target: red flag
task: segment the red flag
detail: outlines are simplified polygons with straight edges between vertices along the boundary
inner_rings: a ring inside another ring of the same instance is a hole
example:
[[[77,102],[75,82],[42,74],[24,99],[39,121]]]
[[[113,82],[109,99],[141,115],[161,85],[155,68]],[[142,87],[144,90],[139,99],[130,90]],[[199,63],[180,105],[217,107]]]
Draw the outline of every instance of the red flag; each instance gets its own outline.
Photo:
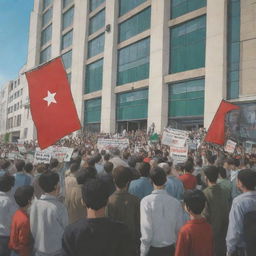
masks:
[[[26,72],[26,76],[28,83],[30,102],[32,117],[37,130],[38,143],[41,149],[47,148],[63,137],[81,128],[81,126],[73,100],[70,88],[64,67],[60,57],[42,66],[35,70]]]
[[[239,109],[240,107],[222,100],[218,109],[209,128],[206,136],[205,139],[206,142],[209,142],[217,144],[222,145],[224,144],[225,136],[225,118],[226,114],[232,110]]]

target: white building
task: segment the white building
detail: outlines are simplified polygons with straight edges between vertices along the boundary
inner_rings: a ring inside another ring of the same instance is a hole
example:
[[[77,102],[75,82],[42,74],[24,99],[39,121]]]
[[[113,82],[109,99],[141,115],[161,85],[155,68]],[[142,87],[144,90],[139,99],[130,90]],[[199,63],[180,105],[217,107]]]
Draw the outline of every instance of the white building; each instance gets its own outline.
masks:
[[[8,95],[9,83],[8,83],[4,85],[0,91],[0,141],[4,141],[6,133],[7,109],[8,99]]]

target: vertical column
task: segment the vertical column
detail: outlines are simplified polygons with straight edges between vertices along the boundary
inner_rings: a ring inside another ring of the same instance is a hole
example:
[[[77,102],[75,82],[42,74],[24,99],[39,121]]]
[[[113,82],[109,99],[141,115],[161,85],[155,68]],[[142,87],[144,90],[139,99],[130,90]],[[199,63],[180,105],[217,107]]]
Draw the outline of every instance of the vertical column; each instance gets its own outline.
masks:
[[[148,126],[150,126],[154,121],[155,125],[156,131],[159,132],[167,125],[168,119],[168,86],[164,82],[164,76],[168,74],[169,56],[169,34],[168,21],[170,17],[170,0],[152,0],[151,11],[151,23],[150,56],[150,64],[149,87],[148,112]]]
[[[52,55],[51,57],[54,58],[60,55],[61,34],[61,29],[62,11],[62,1],[53,1],[53,7],[52,26],[52,41],[51,39],[52,45],[51,47]]]
[[[227,0],[207,0],[207,20],[206,43],[206,53],[205,76],[205,99],[204,122],[204,126],[208,128],[213,118],[222,99],[226,98],[226,81],[227,63],[226,59],[227,36],[226,26],[227,22]]]
[[[78,115],[83,124],[83,99],[84,77],[85,54],[86,50],[85,47],[86,43],[87,31],[87,23],[88,5],[89,1],[81,0],[75,0],[75,7],[73,27],[73,44],[72,55],[72,73],[71,82],[72,86],[71,88]]]
[[[101,118],[101,132],[115,132],[116,113],[115,108],[116,110],[116,99],[114,91],[116,85],[117,69],[117,40],[118,26],[117,22],[118,12],[118,0],[106,0],[106,25],[110,25],[110,32],[105,32],[104,62],[103,63],[103,74],[102,95]]]

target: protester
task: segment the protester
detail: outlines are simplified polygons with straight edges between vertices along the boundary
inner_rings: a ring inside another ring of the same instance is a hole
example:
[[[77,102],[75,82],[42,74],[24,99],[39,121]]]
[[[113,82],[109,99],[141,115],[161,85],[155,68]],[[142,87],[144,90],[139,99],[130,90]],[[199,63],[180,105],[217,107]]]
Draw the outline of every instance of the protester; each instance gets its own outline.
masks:
[[[104,181],[106,184],[108,188],[109,194],[110,195],[112,195],[114,193],[115,189],[115,185],[113,179],[112,170],[113,172],[113,163],[109,162],[106,162],[103,167],[104,167],[104,174],[103,172],[100,176],[99,174],[100,179]]]
[[[47,170],[47,168],[45,164],[40,164],[36,166],[36,171],[34,179],[32,183],[32,185],[34,188],[34,194],[36,198],[36,199],[40,199],[41,196],[44,192],[40,186],[39,183],[39,179],[42,173],[46,172]]]
[[[25,161],[21,160],[16,160],[15,165],[17,171],[18,172],[14,174],[15,182],[14,190],[16,190],[18,187],[31,185],[32,181],[31,177],[25,173],[24,166],[25,168]]]
[[[196,188],[197,184],[197,180],[195,176],[193,174],[192,176],[193,168],[193,164],[191,162],[187,161],[184,166],[185,174],[184,174],[179,177],[182,182],[183,182],[184,188],[186,190],[192,190]]]
[[[49,255],[50,256],[57,256],[61,255],[61,238],[63,234],[65,228],[68,224],[68,215],[66,207],[62,203],[57,200],[57,195],[58,197],[60,191],[59,176],[58,174],[52,171],[47,171],[39,176],[39,184],[45,193],[40,197],[40,200],[35,201],[32,205],[31,209],[30,218],[31,231],[34,239],[35,256]]]
[[[2,176],[7,173],[8,173],[8,169],[10,166],[10,162],[4,159],[1,159],[0,162],[0,176]]]
[[[105,210],[108,198],[108,190],[106,184],[102,181],[98,179],[90,179],[82,188],[82,196],[87,209],[87,218],[84,218],[73,224],[67,227],[64,233],[62,242],[63,256],[85,256],[83,255],[92,256],[100,255],[109,256],[133,256],[132,252],[130,251],[131,243],[129,232],[127,226],[124,224],[105,217]]]
[[[29,163],[26,163],[24,168],[25,172],[31,179],[31,182],[32,184],[34,179],[34,175],[33,171],[34,167],[32,163],[28,162]]]
[[[178,200],[169,195],[164,188],[166,181],[166,175],[163,169],[158,167],[150,171],[150,176],[153,183],[154,189],[151,195],[146,196],[142,199],[140,207],[141,221],[141,256],[147,256],[145,255],[154,256],[154,255],[161,256],[170,256],[174,255],[175,249],[175,244],[177,239],[177,235],[180,228],[183,224],[183,211],[180,204]]]
[[[113,148],[111,152],[113,156],[109,161],[113,163],[114,167],[115,168],[119,166],[128,167],[128,165],[125,161],[120,158],[120,150],[116,148],[114,150]]]
[[[17,204],[20,208],[16,211],[12,218],[11,231],[10,236],[9,247],[12,251],[11,256],[28,256],[32,255],[32,250],[33,246],[30,231],[30,223],[28,214],[28,210],[31,204],[33,198],[34,190],[32,186],[23,186],[18,188],[15,192],[14,197]]]
[[[213,233],[211,225],[207,223],[205,219],[203,218],[201,214],[205,206],[206,199],[203,193],[198,190],[193,191],[187,191],[184,196],[184,200],[185,208],[190,217],[190,221],[187,222],[181,229],[179,233],[175,252],[175,256],[187,256],[191,255],[202,256],[214,256],[213,245]]]

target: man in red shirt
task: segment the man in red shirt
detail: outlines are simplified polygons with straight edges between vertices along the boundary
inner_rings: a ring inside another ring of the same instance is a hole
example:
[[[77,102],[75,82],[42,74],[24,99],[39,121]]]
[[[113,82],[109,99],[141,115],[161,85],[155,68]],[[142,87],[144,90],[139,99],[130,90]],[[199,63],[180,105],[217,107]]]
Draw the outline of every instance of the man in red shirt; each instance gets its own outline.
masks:
[[[30,205],[33,198],[34,190],[32,186],[22,186],[17,189],[14,195],[15,201],[20,207],[13,216],[12,220],[10,238],[9,243],[9,247],[12,251],[12,256],[16,255],[23,256],[30,256],[32,252],[32,248],[30,230],[30,224],[29,217],[27,211]]]
[[[180,179],[183,183],[185,190],[192,190],[196,188],[197,184],[197,180],[195,176],[193,174],[192,176],[193,168],[193,163],[192,163],[189,161],[187,161],[184,166],[185,174],[184,174],[179,177]]]
[[[205,206],[206,200],[204,193],[198,190],[193,191],[187,191],[184,196],[185,209],[190,216],[190,221],[187,222],[180,230],[177,241],[176,246],[175,256],[188,256],[192,255],[201,256],[213,256],[213,234],[212,229],[210,224],[208,224],[201,214]]]

